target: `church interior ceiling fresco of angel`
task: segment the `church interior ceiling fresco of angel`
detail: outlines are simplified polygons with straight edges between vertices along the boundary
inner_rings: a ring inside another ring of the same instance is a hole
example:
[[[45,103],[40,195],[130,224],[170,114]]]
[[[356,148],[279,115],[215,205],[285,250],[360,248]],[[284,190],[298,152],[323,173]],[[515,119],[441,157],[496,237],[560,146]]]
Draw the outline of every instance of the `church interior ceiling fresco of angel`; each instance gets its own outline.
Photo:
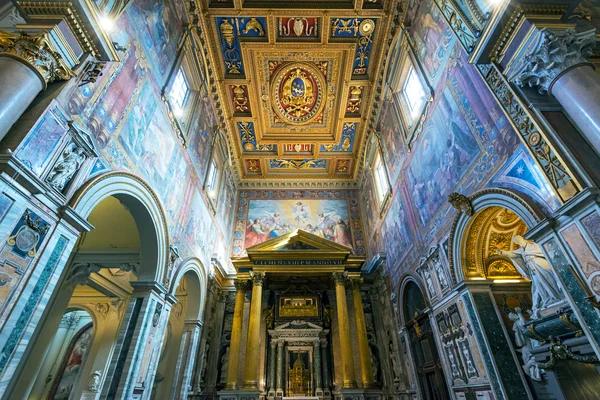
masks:
[[[0,1],[0,399],[247,400],[597,400],[600,395],[600,3],[595,0],[159,0]]]

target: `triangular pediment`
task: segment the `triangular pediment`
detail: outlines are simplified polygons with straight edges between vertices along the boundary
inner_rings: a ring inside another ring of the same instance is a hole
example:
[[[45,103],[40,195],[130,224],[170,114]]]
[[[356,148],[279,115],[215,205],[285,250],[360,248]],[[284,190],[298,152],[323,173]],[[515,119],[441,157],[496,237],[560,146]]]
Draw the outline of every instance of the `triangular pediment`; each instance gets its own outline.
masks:
[[[352,249],[308,232],[299,229],[288,233],[253,246],[247,249],[248,254],[265,251],[311,251],[334,252],[350,253]]]
[[[303,330],[307,330],[307,329],[320,331],[324,329],[316,324],[307,321],[301,320],[294,320],[283,324],[275,328],[275,331],[296,330],[302,329]]]
[[[353,249],[302,230],[296,230],[245,249],[248,256],[232,260],[238,273],[245,273],[250,271],[292,275],[313,274],[324,274],[332,272],[352,271],[360,269],[365,257],[351,255]]]

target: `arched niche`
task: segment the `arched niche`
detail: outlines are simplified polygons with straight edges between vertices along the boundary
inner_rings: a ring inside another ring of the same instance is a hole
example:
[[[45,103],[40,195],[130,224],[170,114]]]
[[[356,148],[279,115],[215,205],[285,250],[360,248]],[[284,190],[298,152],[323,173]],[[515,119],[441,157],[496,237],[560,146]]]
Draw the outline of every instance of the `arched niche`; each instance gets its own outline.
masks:
[[[70,202],[70,206],[83,218],[87,218],[100,202],[110,196],[117,198],[130,213],[135,221],[140,238],[140,270],[138,276],[138,281],[152,281],[163,282],[169,253],[169,237],[165,214],[162,204],[150,186],[140,178],[133,174],[125,172],[110,172],[94,178],[86,183],[75,193]]]
[[[458,213],[453,223],[449,239],[448,259],[451,276],[453,284],[469,279],[480,279],[509,280],[522,278],[513,266],[505,259],[494,257],[495,249],[508,250],[515,250],[518,246],[512,242],[512,236],[524,234],[544,218],[539,208],[530,200],[525,197],[503,189],[488,189],[477,192],[469,197],[473,211],[472,216],[465,213]]]
[[[188,307],[185,318],[189,320],[193,319],[201,321],[206,299],[207,277],[207,273],[204,266],[200,260],[194,257],[190,257],[182,261],[177,267],[169,287],[169,293],[175,296],[181,280],[185,275],[187,290],[192,301]]]
[[[202,263],[196,258],[190,258],[181,262],[177,267],[169,287],[169,291],[178,301],[172,306],[169,318],[167,333],[165,337],[157,370],[157,377],[153,390],[154,398],[181,398],[185,397],[193,375],[192,369],[195,365],[195,360],[202,322],[202,316],[206,294],[206,273]]]
[[[407,276],[403,282],[400,289],[401,311],[406,336],[406,340],[410,347],[410,353],[415,374],[419,385],[421,398],[445,400],[449,399],[448,389],[442,368],[437,345],[430,321],[430,312],[424,292],[421,287],[412,276]]]

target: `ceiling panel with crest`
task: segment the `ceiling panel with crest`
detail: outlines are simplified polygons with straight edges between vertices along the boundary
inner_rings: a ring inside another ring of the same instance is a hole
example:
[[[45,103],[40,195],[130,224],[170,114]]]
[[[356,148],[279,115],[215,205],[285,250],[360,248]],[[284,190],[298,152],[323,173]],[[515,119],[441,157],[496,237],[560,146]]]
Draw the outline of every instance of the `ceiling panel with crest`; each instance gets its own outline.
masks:
[[[326,185],[352,186],[362,165],[360,161],[376,95],[382,60],[390,35],[393,1],[371,0],[233,0],[204,0],[201,20],[206,37],[227,131],[230,141],[232,156],[241,186],[277,185],[298,182]]]

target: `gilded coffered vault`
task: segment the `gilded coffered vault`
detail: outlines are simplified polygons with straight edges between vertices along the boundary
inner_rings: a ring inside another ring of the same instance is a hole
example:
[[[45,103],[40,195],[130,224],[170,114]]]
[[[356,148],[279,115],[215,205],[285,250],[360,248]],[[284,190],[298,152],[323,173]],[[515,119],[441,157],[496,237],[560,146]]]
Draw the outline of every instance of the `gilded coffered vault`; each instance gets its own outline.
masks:
[[[378,79],[391,34],[394,2],[370,1],[303,2],[237,1],[204,1],[201,6],[201,23],[203,30],[210,38],[206,41],[213,67],[219,100],[223,113],[221,130],[227,131],[231,158],[242,186],[282,186],[299,182],[303,185],[353,187],[361,169],[367,135],[374,130],[372,114],[377,110]]]

